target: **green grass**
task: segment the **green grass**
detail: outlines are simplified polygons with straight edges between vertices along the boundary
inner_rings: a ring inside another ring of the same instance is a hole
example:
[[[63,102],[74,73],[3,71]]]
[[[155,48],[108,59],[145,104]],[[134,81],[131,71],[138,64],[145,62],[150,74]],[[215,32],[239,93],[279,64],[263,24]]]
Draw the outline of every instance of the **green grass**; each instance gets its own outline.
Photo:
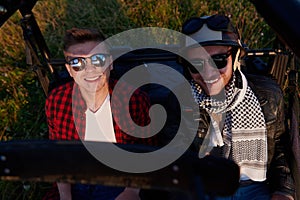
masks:
[[[52,57],[57,58],[62,57],[62,38],[65,30],[74,27],[94,27],[100,29],[108,37],[126,30],[138,27],[161,27],[180,31],[180,28],[185,20],[192,16],[208,15],[216,13],[222,13],[232,17],[233,22],[239,27],[244,40],[247,45],[252,48],[257,48],[272,47],[275,36],[271,29],[267,26],[261,17],[256,13],[255,9],[248,0],[239,1],[223,0],[219,1],[215,0],[208,1],[192,0],[100,0],[39,0],[34,8],[33,12],[44,36],[50,50]],[[20,27],[20,21],[21,17],[19,13],[15,13],[0,29],[0,56],[0,81],[0,115],[1,119],[0,128],[0,140],[5,141],[15,139],[29,139],[36,138],[43,139],[47,138],[47,127],[45,119],[44,108],[45,96],[36,76],[30,67],[26,65],[25,58],[25,45],[22,36],[22,31]],[[48,184],[40,183],[25,183],[20,182],[0,181],[0,199],[4,200],[33,199],[31,200],[40,199],[49,186]]]

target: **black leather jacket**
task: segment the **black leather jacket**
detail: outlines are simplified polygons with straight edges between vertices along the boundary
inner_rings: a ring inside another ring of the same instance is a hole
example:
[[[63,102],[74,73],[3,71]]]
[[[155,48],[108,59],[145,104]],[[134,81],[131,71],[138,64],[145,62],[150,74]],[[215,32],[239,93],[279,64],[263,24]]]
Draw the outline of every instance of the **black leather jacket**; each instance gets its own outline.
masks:
[[[248,85],[252,88],[259,101],[263,111],[266,123],[267,129],[268,157],[267,172],[267,180],[272,192],[278,192],[294,196],[295,190],[294,181],[292,177],[289,165],[287,161],[287,148],[291,146],[287,143],[288,134],[285,130],[284,109],[283,94],[280,88],[276,82],[270,78],[265,76],[250,75],[246,75],[248,81]],[[187,105],[181,105],[173,99],[174,95],[170,95],[167,107],[167,112],[179,113],[168,117],[168,125],[164,133],[173,133],[178,131],[178,125],[181,119],[185,126],[185,131],[179,132],[176,134],[181,134],[183,143],[188,140],[187,137],[195,137],[190,149],[197,152],[208,130],[210,117],[204,110],[200,110],[193,98],[190,91],[183,91],[179,86],[176,90],[179,90],[185,99],[184,101]],[[195,127],[194,125],[195,121],[199,123],[197,131],[189,127]],[[166,134],[166,140],[170,140],[171,136]],[[181,110],[182,115],[180,118],[180,113],[179,106]]]
[[[267,128],[268,154],[268,166],[267,175],[269,183],[273,191],[277,191],[289,194],[294,196],[295,188],[293,179],[291,174],[292,174],[287,160],[289,156],[286,155],[290,153],[290,146],[288,138],[289,138],[289,133],[285,131],[285,122],[284,103],[283,94],[280,88],[275,81],[270,78],[263,76],[247,75],[248,83],[254,92],[258,99],[262,108],[264,115],[266,123]]]

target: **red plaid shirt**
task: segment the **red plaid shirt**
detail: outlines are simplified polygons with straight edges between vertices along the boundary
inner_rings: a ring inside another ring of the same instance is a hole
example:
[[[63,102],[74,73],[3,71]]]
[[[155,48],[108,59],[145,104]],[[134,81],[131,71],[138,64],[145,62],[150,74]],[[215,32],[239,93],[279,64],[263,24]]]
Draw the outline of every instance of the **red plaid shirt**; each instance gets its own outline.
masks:
[[[77,140],[84,137],[86,126],[86,117],[85,112],[87,108],[86,104],[79,90],[78,85],[73,82],[69,82],[52,90],[47,99],[45,107],[49,131],[49,138],[52,140]],[[126,102],[126,97],[129,86],[126,84],[120,84],[121,90],[121,94],[117,94],[119,98],[115,99],[111,105],[114,114],[113,119],[114,130],[117,143],[132,144],[137,144],[156,145],[156,140],[152,138],[141,139],[129,135],[122,131],[118,124],[127,131],[134,131],[134,127],[129,124],[130,116],[124,116],[119,110],[120,106],[124,106],[128,105],[128,101]],[[147,95],[139,90],[136,90],[131,97],[129,103],[129,109],[132,119],[137,125],[144,126],[149,124],[150,120],[149,115],[150,102]],[[109,91],[111,96],[116,82],[111,80],[109,83]],[[150,128],[144,128],[145,132],[142,134],[150,135]]]

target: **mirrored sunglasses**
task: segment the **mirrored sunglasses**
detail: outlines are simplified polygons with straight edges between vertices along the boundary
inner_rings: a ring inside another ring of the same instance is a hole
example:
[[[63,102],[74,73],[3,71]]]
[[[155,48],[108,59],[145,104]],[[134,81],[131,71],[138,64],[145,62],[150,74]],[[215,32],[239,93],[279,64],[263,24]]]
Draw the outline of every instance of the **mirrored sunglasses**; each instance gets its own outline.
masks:
[[[89,57],[79,57],[73,58],[65,63],[71,66],[74,71],[81,71],[84,69],[85,69],[87,63],[87,59],[90,59],[92,65],[96,67],[104,67],[108,58],[110,57],[110,54],[106,54],[98,53],[100,54],[95,54]]]

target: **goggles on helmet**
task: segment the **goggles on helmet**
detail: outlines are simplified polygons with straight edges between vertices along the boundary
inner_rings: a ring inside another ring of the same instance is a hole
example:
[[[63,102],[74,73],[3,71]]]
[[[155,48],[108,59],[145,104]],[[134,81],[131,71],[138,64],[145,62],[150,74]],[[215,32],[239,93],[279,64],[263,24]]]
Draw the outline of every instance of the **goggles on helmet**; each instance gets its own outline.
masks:
[[[230,21],[230,20],[227,16],[219,15],[213,15],[206,17],[195,17],[191,18],[184,23],[182,29],[183,34],[187,35],[186,42],[186,47],[192,46],[195,42],[203,46],[214,45],[234,46],[241,47],[241,44],[239,39],[239,35],[237,30]]]

